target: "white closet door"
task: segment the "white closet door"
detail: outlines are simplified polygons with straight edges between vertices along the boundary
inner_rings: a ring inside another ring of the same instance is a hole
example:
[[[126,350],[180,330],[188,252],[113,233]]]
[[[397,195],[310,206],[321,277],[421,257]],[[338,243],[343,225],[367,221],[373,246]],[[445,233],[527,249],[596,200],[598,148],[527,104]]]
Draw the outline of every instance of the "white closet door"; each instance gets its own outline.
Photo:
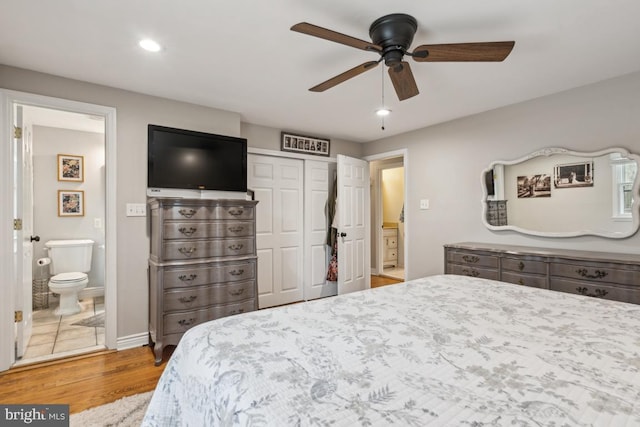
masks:
[[[259,201],[256,208],[256,240],[258,259],[258,278],[259,308],[265,308],[303,300],[303,222],[304,211],[303,200],[303,160],[248,154],[248,188],[254,191],[255,199]]]
[[[337,214],[339,218],[338,229],[338,294],[342,294],[370,288],[370,199],[369,166],[368,162],[338,154],[337,159],[338,193],[337,208]]]
[[[336,295],[337,291],[336,282],[328,282],[326,278],[329,258],[329,248],[326,243],[328,224],[326,205],[333,177],[328,162],[305,160],[305,236],[306,240],[305,247],[305,269],[304,298],[307,300]],[[335,166],[331,169],[335,170]]]

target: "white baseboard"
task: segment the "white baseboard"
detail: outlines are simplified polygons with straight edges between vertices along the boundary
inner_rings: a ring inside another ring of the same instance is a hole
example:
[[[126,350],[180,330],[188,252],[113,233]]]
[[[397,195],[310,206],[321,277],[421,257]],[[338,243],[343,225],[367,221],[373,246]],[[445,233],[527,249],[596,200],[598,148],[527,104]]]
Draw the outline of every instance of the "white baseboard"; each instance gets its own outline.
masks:
[[[142,332],[144,333],[135,334],[123,337],[118,337],[116,347],[118,351],[138,347],[144,346],[149,344],[149,332]]]

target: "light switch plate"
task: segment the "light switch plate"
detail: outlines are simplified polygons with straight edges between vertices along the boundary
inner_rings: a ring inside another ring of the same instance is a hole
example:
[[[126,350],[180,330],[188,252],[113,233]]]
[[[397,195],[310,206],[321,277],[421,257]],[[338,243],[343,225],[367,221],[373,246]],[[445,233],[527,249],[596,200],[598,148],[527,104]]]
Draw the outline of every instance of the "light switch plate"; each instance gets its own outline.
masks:
[[[126,206],[126,216],[130,217],[145,216],[146,216],[146,204],[142,203],[127,203]]]

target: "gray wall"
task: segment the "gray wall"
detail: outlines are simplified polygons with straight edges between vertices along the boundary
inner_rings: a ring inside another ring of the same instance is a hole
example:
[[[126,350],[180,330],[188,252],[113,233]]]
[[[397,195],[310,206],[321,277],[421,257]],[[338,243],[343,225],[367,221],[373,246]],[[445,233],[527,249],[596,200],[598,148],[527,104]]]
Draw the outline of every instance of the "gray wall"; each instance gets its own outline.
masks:
[[[112,107],[117,109],[117,182],[116,186],[117,222],[117,236],[118,338],[146,332],[148,323],[147,263],[149,247],[146,219],[141,217],[126,217],[126,203],[145,203],[146,194],[147,124],[155,124],[240,137],[242,131],[250,146],[279,150],[280,130],[241,124],[241,114],[107,87],[17,68],[0,64],[0,87],[7,89]],[[332,141],[331,154],[339,153],[360,157],[362,145],[345,141]]]
[[[621,147],[640,154],[640,72],[522,103],[367,144],[363,147],[366,156],[404,148],[408,148],[408,199],[405,207],[408,221],[406,230],[409,254],[408,279],[444,272],[443,245],[447,243],[473,241],[640,254],[640,234],[618,240],[589,236],[570,238],[549,238],[526,236],[512,231],[492,232],[484,227],[482,221],[482,172],[493,160],[512,160],[544,147],[560,147],[578,151],[597,151],[611,146]],[[423,198],[430,199],[430,210],[420,210],[418,201]]]

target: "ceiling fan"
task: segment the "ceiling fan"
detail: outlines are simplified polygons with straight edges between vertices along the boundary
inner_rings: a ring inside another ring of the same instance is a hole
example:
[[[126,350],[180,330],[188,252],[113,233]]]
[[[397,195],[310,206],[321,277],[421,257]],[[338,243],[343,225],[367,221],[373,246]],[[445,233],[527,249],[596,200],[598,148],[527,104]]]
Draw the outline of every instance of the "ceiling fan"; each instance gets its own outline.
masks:
[[[314,92],[322,92],[374,68],[382,61],[389,67],[388,71],[395,90],[400,101],[413,97],[419,93],[417,85],[410,67],[409,63],[403,60],[405,55],[411,56],[416,62],[454,62],[487,61],[496,62],[503,61],[510,53],[515,43],[514,41],[462,43],[421,45],[408,52],[417,28],[417,20],[410,15],[397,13],[384,16],[374,21],[371,25],[369,31],[371,42],[356,38],[318,26],[304,22],[292,26],[290,30],[368,51],[379,53],[380,59],[376,61],[369,61],[355,67],[309,89]]]

